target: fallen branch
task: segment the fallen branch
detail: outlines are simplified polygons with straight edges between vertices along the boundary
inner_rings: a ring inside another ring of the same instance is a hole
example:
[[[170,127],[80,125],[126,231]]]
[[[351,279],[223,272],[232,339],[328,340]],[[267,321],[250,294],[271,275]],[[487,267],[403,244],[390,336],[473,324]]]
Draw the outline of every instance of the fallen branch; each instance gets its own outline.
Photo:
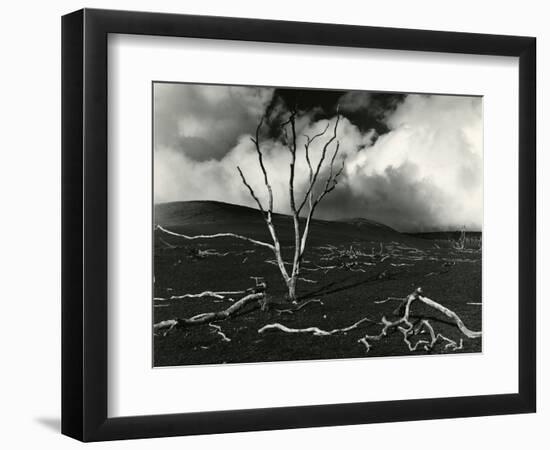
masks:
[[[294,314],[294,313],[299,311],[304,308],[308,305],[310,304],[317,303],[321,305],[325,305],[324,304],[320,299],[311,299],[301,304],[297,307],[292,309],[286,309],[280,310],[282,309],[276,309],[276,311],[280,314]]]
[[[230,342],[232,340],[226,336],[222,331],[220,326],[212,323],[210,323],[209,326],[215,330],[214,333],[218,335],[222,338],[222,340],[226,342]]]
[[[418,299],[429,306],[441,312],[446,316],[454,321],[459,329],[463,334],[469,338],[479,338],[483,335],[481,331],[473,331],[468,329],[464,324],[460,318],[455,312],[432,300],[427,297],[420,295],[422,291],[419,287],[417,290],[418,294]]]
[[[409,338],[410,336],[409,330],[402,327],[398,327],[399,331],[403,334],[403,338],[408,347],[411,352],[416,351],[419,346],[423,345],[425,350],[431,350],[437,342],[439,340],[446,342],[445,349],[451,348],[453,350],[458,350],[463,348],[463,340],[461,339],[459,343],[445,336],[441,333],[436,334],[434,329],[427,319],[420,320],[420,325],[414,334],[419,334],[424,329],[428,330],[430,337],[430,342],[423,339],[418,340],[415,344],[412,344]]]
[[[302,281],[308,283],[314,284],[318,283],[318,281],[305,278],[301,277],[298,277],[297,280]]]
[[[403,334],[403,339],[411,352],[416,350],[418,346],[424,344],[426,349],[431,349],[437,340],[440,339],[447,342],[446,348],[450,348],[457,350],[462,348],[462,342],[458,344],[440,333],[436,335],[431,325],[426,319],[422,319],[419,326],[416,327],[409,321],[411,305],[414,301],[418,300],[439,311],[452,320],[460,331],[468,338],[478,338],[482,336],[482,331],[473,331],[467,328],[457,314],[451,310],[429,298],[422,295],[422,288],[417,288],[414,292],[402,300],[402,305],[396,311],[401,310],[404,306],[404,312],[402,316],[394,321],[390,321],[383,316],[381,320],[383,327],[378,335],[366,335],[357,341],[364,344],[368,353],[371,347],[370,341],[379,341],[386,336],[390,329],[395,328]],[[431,337],[431,341],[421,340],[414,345],[410,342],[409,338],[414,335],[418,334],[422,328],[428,329]],[[388,297],[386,300],[379,302],[381,303],[395,298]]]
[[[257,302],[265,298],[265,292],[256,292],[246,296],[234,303],[226,309],[221,311],[204,313],[199,314],[190,318],[178,318],[162,321],[153,325],[154,332],[166,330],[164,336],[174,328],[182,328],[210,323],[225,320],[244,308],[246,306],[252,303]]]
[[[287,333],[295,333],[306,334],[311,333],[315,336],[330,336],[339,333],[345,333],[351,330],[357,328],[361,324],[365,322],[374,322],[370,319],[366,317],[345,328],[341,328],[335,329],[328,331],[316,327],[300,328],[302,329],[291,328],[279,323],[275,323],[266,325],[257,331],[261,334],[267,331],[278,330]]]
[[[252,239],[248,237],[232,233],[218,233],[211,235],[199,235],[191,236],[174,232],[164,228],[160,225],[156,225],[156,229],[173,236],[175,236],[190,240],[205,239],[212,239],[217,238],[230,237],[239,239],[244,240],[253,244],[263,246],[275,251],[274,245],[264,242]]]
[[[402,302],[403,300],[403,298],[393,297],[387,297],[387,298],[383,300],[375,301],[372,303],[378,304],[382,304],[393,300]]]
[[[205,291],[198,294],[188,294],[173,296],[167,298],[163,298],[155,297],[154,300],[158,301],[179,300],[187,298],[199,298],[208,297],[220,299],[225,299],[227,295],[234,295],[243,294],[247,291],[223,291],[217,292],[209,291]]]
[[[202,258],[202,257],[215,256],[219,256],[221,257],[226,256],[230,254],[230,252],[226,252],[222,253],[218,252],[213,249],[208,249],[204,250],[198,249],[198,256]]]

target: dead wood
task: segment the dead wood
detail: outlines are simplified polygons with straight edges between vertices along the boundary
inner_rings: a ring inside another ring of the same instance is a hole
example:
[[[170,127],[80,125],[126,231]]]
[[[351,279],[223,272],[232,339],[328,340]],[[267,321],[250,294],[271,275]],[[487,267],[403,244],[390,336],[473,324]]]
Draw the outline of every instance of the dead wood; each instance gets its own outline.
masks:
[[[189,318],[179,318],[171,319],[159,322],[153,325],[153,329],[155,333],[160,332],[164,332],[164,336],[174,328],[183,328],[211,323],[225,320],[243,309],[244,307],[253,303],[257,303],[265,298],[265,291],[250,294],[237,301],[227,308],[223,310],[214,312],[202,313]]]

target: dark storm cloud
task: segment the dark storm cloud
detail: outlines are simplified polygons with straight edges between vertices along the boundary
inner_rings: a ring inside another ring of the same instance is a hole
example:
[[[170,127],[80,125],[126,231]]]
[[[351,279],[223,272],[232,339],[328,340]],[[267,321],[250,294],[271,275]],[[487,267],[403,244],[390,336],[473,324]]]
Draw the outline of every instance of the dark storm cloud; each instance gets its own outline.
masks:
[[[319,90],[276,89],[272,103],[282,100],[285,104],[298,110],[307,112],[313,120],[329,119],[334,116],[338,107],[340,115],[345,117],[362,131],[366,132],[373,129],[380,135],[389,131],[386,122],[387,115],[392,113],[405,98],[404,94],[370,92],[360,91]]]
[[[372,129],[376,130],[377,135],[386,134],[389,130],[386,121],[387,117],[393,113],[399,104],[403,102],[405,98],[405,94],[381,93],[374,93],[359,91],[351,91],[344,94],[339,100],[340,111],[344,115],[362,131],[366,131]]]
[[[341,156],[346,156],[346,166],[337,188],[323,199],[317,216],[327,219],[364,217],[379,221],[403,231],[428,230],[466,226],[471,229],[480,229],[482,221],[482,104],[480,98],[464,97],[282,89],[217,87],[190,85],[170,85],[155,94],[155,140],[155,201],[192,200],[216,200],[255,206],[235,169],[239,165],[260,197],[265,199],[265,190],[255,151],[250,139],[261,116],[265,115],[267,119],[261,133],[263,151],[274,193],[276,210],[288,214],[288,178],[289,154],[282,142],[279,124],[287,118],[290,107],[297,110],[298,156],[296,191],[304,193],[307,171],[303,150],[304,134],[312,135],[334,124],[337,104],[342,116],[338,130]],[[319,154],[323,142],[318,142],[312,149],[312,155]]]

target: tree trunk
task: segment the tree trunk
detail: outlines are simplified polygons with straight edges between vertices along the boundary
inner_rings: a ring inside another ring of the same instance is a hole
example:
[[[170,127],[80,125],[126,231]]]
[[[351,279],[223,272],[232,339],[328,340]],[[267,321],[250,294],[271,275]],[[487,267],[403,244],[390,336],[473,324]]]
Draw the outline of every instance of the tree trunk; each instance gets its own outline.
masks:
[[[293,275],[289,280],[287,284],[288,290],[288,296],[290,302],[295,303],[297,302],[296,293],[296,287],[297,275]]]

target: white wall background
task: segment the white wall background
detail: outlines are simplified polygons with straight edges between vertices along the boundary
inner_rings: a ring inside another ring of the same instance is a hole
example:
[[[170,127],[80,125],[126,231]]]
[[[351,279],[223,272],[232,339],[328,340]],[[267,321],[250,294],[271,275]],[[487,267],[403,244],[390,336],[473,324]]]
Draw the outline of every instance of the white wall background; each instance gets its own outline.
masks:
[[[528,0],[520,2],[483,2],[467,0],[456,2],[394,0],[390,2],[361,2],[350,0],[334,2],[280,0],[276,2],[204,0],[192,4],[166,0],[119,0],[103,1],[89,0],[84,3],[67,1],[45,2],[10,2],[4,5],[0,21],[1,77],[3,92],[0,97],[1,135],[0,193],[3,210],[0,238],[2,272],[2,324],[0,334],[2,363],[0,374],[0,442],[3,448],[73,448],[83,445],[59,434],[60,394],[60,15],[82,7],[148,10],[185,13],[312,21],[536,36],[538,40],[539,255],[550,250],[549,237],[540,232],[550,221],[542,200],[549,195],[550,184],[542,179],[543,170],[550,167],[550,155],[541,151],[545,142],[550,142],[550,132],[544,126],[543,104],[550,104],[546,74],[550,69],[550,34],[545,3]],[[539,411],[536,415],[512,416],[249,433],[95,444],[94,448],[148,448],[161,445],[163,449],[182,447],[238,449],[257,448],[268,449],[314,446],[322,450],[347,445],[366,448],[391,448],[403,445],[410,449],[485,447],[503,449],[525,447],[541,448],[550,440],[546,431],[550,418],[550,390],[544,382],[550,374],[550,357],[545,347],[550,341],[550,333],[543,320],[539,319]],[[539,286],[539,318],[548,316],[550,308],[543,298],[550,288],[548,278],[543,276]],[[548,257],[539,256],[539,276],[548,268]]]

